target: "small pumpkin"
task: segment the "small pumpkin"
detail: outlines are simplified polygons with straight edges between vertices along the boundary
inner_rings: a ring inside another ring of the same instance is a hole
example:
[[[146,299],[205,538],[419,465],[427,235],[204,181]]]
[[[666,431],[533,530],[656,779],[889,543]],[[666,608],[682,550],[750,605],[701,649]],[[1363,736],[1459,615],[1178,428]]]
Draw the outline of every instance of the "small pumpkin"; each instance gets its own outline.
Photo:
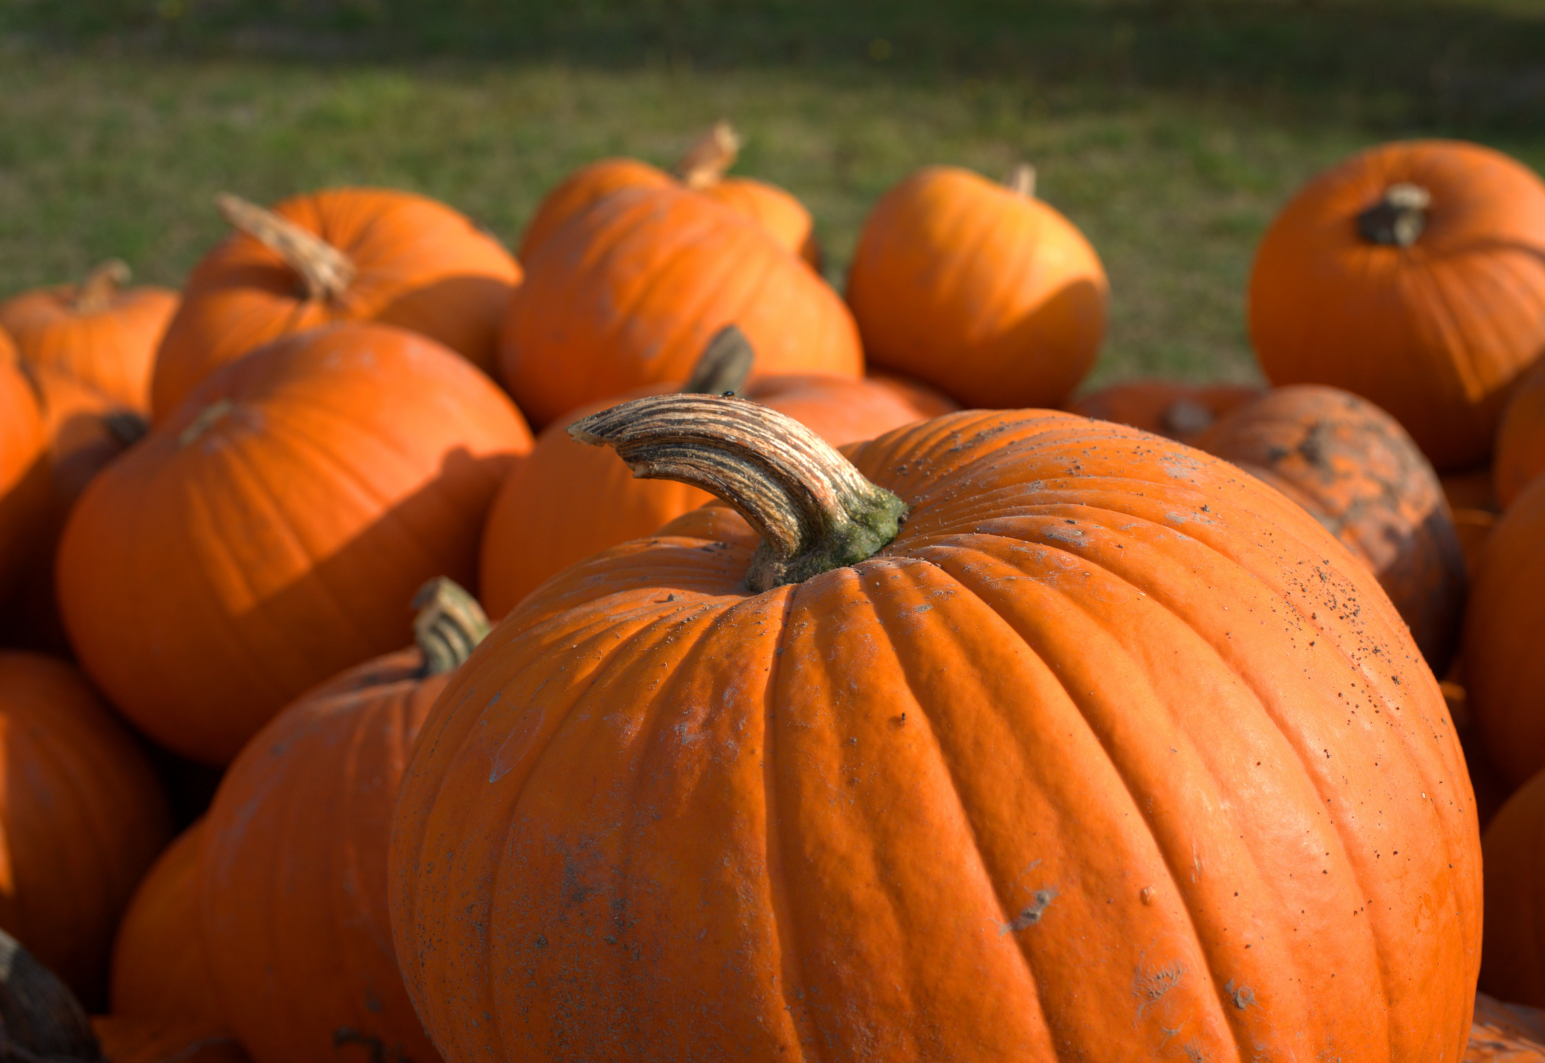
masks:
[[[1398,419],[1437,468],[1444,471],[1462,468],[1487,458],[1509,388],[1522,371],[1545,350],[1545,183],[1524,165],[1493,149],[1453,140],[1415,140],[1383,144],[1359,153],[1313,180],[1294,197],[1271,224],[1257,251],[1249,283],[1249,330],[1261,367],[1274,385],[1311,383],[1338,386],[1372,401]]]
[[[1010,1059],[1145,1059],[1168,1043],[1175,1058],[1273,1057],[1459,1061],[1470,1029],[1480,939],[1480,849],[1469,779],[1437,684],[1374,578],[1301,509],[1225,462],[1123,427],[1046,411],[956,412],[848,448],[851,464],[792,419],[738,398],[668,395],[636,400],[570,426],[576,438],[614,445],[638,474],[712,483],[725,499],[568,570],[525,599],[461,668],[425,723],[398,796],[390,861],[394,933],[414,1004],[446,1059]]]
[[[44,288],[25,292],[0,303],[0,326],[11,333],[26,364],[60,371],[132,412],[148,414],[150,407],[150,383],[157,347],[179,303],[178,292],[155,286],[122,287],[130,277],[128,266],[115,258],[95,267],[80,284]]]
[[[1095,249],[1064,216],[1035,196],[1029,168],[1019,167],[1004,186],[957,167],[934,166],[918,171],[885,194],[866,220],[850,269],[847,294],[869,360],[878,367],[916,377],[974,408],[1059,407],[1092,367],[1105,331],[1108,283]]]
[[[818,273],[821,266],[821,253],[810,214],[796,198],[780,188],[751,178],[725,178],[725,174],[734,164],[743,141],[728,122],[718,122],[692,146],[669,174],[642,161],[626,158],[607,158],[579,169],[547,194],[528,225],[518,254],[523,262],[531,257],[539,245],[569,219],[612,192],[625,187],[663,188],[684,186],[717,201],[760,225],[781,246],[805,260]]]
[[[205,255],[189,277],[182,302],[159,347],[152,383],[152,418],[159,422],[215,367],[283,336],[332,323],[375,322],[418,332],[446,345],[488,373],[493,369],[499,324],[522,270],[498,241],[456,211],[425,196],[385,189],[340,188],[291,197],[268,210],[233,196],[220,196],[216,204],[236,231]]]
[[[1483,838],[1486,918],[1479,985],[1483,991],[1501,999],[1545,1009],[1545,771],[1540,771],[1510,797],[1486,828]]]
[[[1545,473],[1545,357],[1541,357],[1519,380],[1503,411],[1496,438],[1496,451],[1493,469],[1496,500],[1502,508],[1509,506],[1528,483]]]
[[[501,339],[500,377],[532,420],[542,426],[581,406],[642,387],[684,380],[710,337],[726,324],[736,323],[756,349],[759,373],[816,372],[857,378],[863,371],[863,356],[851,315],[830,287],[776,244],[760,227],[725,207],[685,189],[629,187],[611,193],[561,225],[527,260],[528,277],[511,300]]]
[[[1199,442],[1198,446],[1255,474],[1305,508],[1376,574],[1436,674],[1446,672],[1458,637],[1465,595],[1465,556],[1437,475],[1399,423],[1371,403],[1333,387],[1296,386],[1275,389],[1224,417]]]
[[[417,645],[350,670],[304,695],[272,720],[231,765],[210,811],[197,881],[199,925],[224,1011],[257,1063],[293,1063],[334,1059],[351,1044],[381,1059],[432,1062],[436,1057],[402,985],[388,918],[386,857],[392,804],[411,747],[425,716],[455,670],[489,629],[477,602],[448,580],[429,584],[415,600]]]
[[[0,650],[0,755],[5,784],[0,793],[0,861],[5,889],[0,890],[0,926],[22,943],[39,961],[58,974],[89,1007],[105,1004],[109,957],[115,928],[140,879],[171,835],[170,814],[158,783],[137,744],[72,666],[36,653]]]
[[[1220,418],[1236,408],[1261,396],[1262,389],[1254,386],[1229,384],[1193,385],[1157,379],[1117,383],[1091,393],[1069,404],[1068,410],[1079,415],[1131,426],[1192,445]]]
[[[479,537],[489,503],[510,464],[531,448],[531,437],[520,413],[497,387],[469,362],[426,337],[382,324],[341,324],[288,337],[219,369],[141,442],[94,478],[70,515],[58,553],[60,611],[82,665],[120,710],[159,743],[194,760],[223,765],[278,710],[317,682],[401,644],[411,619],[403,604],[422,581],[443,574],[474,583]]]
[[[1478,991],[1470,1042],[1462,1063],[1545,1063],[1545,1010],[1502,1001]]]

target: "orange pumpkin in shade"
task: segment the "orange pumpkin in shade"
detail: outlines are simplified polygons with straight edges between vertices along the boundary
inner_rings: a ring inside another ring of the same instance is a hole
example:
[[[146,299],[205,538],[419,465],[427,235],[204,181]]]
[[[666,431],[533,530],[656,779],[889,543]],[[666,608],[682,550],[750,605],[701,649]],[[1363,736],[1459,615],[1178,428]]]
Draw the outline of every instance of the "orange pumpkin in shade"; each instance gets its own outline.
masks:
[[[14,584],[20,579],[38,544],[45,537],[50,498],[47,463],[48,434],[35,391],[17,363],[15,350],[6,334],[0,330],[0,601],[8,596]]]
[[[1465,608],[1463,647],[1468,700],[1493,762],[1510,785],[1517,788],[1545,766],[1545,654],[1541,654],[1541,637],[1545,630],[1545,518],[1545,478],[1537,478],[1516,499],[1495,526],[1485,544]]]
[[[638,473],[716,483],[737,509],[712,505],[570,569],[524,600],[459,671],[424,725],[398,798],[391,853],[393,928],[409,991],[446,1059],[864,1059],[902,1061],[1098,1060],[1268,1058],[1457,1062],[1466,1048],[1480,956],[1480,853],[1471,788],[1439,688],[1376,580],[1301,509],[1229,464],[1127,428],[1047,411],[959,412],[849,447],[852,466],[795,421],[743,400],[673,395],[637,400],[570,426],[577,438],[614,444]]]
[[[387,853],[392,805],[416,735],[434,700],[489,627],[471,596],[443,579],[423,589],[418,599],[417,645],[357,667],[309,692],[269,723],[232,764],[211,807],[199,871],[199,921],[216,987],[240,1039],[258,1063],[301,1063],[353,1057],[430,1062],[437,1058],[402,984],[392,943],[387,900]]]
[[[1465,556],[1437,475],[1398,422],[1372,404],[1338,388],[1299,386],[1275,389],[1223,418],[1199,441],[1200,448],[1243,467],[1303,506],[1376,574],[1436,674],[1446,672],[1459,634],[1466,586]]]
[[[184,300],[159,347],[152,385],[153,419],[164,420],[200,380],[216,367],[276,338],[331,323],[372,322],[402,327],[439,341],[486,371],[493,371],[499,325],[512,291],[522,278],[520,268],[498,241],[453,209],[425,197],[393,190],[342,188],[292,197],[267,210],[232,196],[221,196],[217,205],[237,231],[209,252],[194,269],[184,290]]]
[[[197,873],[205,822],[202,818],[186,829],[167,847],[139,885],[117,931],[112,958],[110,989],[111,1012],[117,1016],[170,1023],[197,1023],[209,1029],[230,1031],[211,978],[209,964],[197,922]]]
[[[970,407],[1059,407],[1092,367],[1105,331],[1108,284],[1098,256],[1083,235],[1060,213],[1034,196],[1030,168],[1020,167],[1003,186],[964,169],[938,166],[922,169],[885,194],[866,221],[851,266],[846,294],[862,335],[866,356],[875,366],[909,375],[938,388]]]
[[[828,285],[779,246],[756,224],[720,205],[684,189],[630,187],[612,193],[570,219],[540,245],[526,264],[529,274],[510,303],[501,341],[500,376],[532,421],[544,425],[578,407],[645,386],[685,380],[709,338],[724,325],[734,322],[756,347],[759,373],[816,372],[857,378],[863,372],[863,356],[851,315]]]
[[[750,178],[725,178],[725,172],[734,164],[743,141],[728,122],[719,122],[692,146],[670,174],[641,161],[627,158],[609,158],[587,165],[569,176],[546,195],[529,223],[520,247],[520,260],[529,259],[537,247],[566,221],[612,192],[625,187],[663,188],[684,186],[719,202],[756,222],[781,246],[803,258],[813,269],[820,270],[821,254],[809,212],[795,197],[778,187]]]
[[[480,594],[492,616],[502,617],[541,582],[579,560],[630,539],[646,536],[670,520],[709,501],[712,496],[697,487],[665,480],[637,479],[612,455],[573,441],[566,431],[567,424],[639,393],[580,408],[542,431],[530,456],[510,472],[495,499],[483,534]],[[754,354],[737,329],[728,325],[705,353],[705,361],[716,355],[715,347],[740,346],[739,378],[716,376],[714,366],[700,365],[683,392],[716,394],[728,389],[793,417],[836,445],[874,437],[892,428],[958,408],[949,400],[925,388],[901,382],[804,374],[765,377],[743,387]],[[659,385],[652,393],[677,389]]]
[[[1313,383],[1337,386],[1367,398],[1397,418],[1439,470],[1459,469],[1487,457],[1510,385],[1545,349],[1545,184],[1528,168],[1495,150],[1458,141],[1422,140],[1385,144],[1362,152],[1310,182],[1281,212],[1260,243],[1249,283],[1249,329],[1261,366],[1273,385]]]
[[[1505,1003],[1483,993],[1478,993],[1470,1041],[1463,1063],[1545,1063],[1545,1011],[1521,1005]]]
[[[57,561],[60,606],[70,638],[86,670],[125,715],[164,746],[205,763],[226,763],[277,710],[317,682],[402,643],[411,618],[404,604],[423,580],[443,574],[474,583],[478,542],[488,506],[511,462],[530,449],[531,436],[519,412],[490,380],[464,359],[426,337],[387,326],[347,324],[291,336],[220,369],[143,441],[98,475],[78,502],[65,529]]]
[[[208,1022],[155,1020],[103,1014],[90,1020],[101,1048],[101,1059],[107,1063],[251,1063],[251,1059],[234,1036],[218,1024]]]
[[[1484,991],[1504,1000],[1545,1008],[1545,771],[1538,772],[1511,796],[1488,825],[1483,840],[1485,875],[1485,927],[1480,985]]]
[[[111,260],[95,268],[81,284],[45,288],[26,292],[0,303],[0,326],[11,333],[26,364],[59,370],[126,408],[145,415],[150,410],[150,383],[156,352],[167,325],[179,305],[178,293],[155,286],[120,287],[130,278],[127,266],[119,260]]]
[[[1497,434],[1495,458],[1493,468],[1496,499],[1502,508],[1510,505],[1527,484],[1545,473],[1545,357],[1542,357],[1519,381],[1504,410]]]
[[[1218,418],[1263,395],[1262,388],[1248,385],[1193,385],[1157,379],[1118,383],[1088,394],[1068,405],[1068,411],[1087,417],[1128,425],[1191,445],[1207,431]]]
[[[0,882],[0,924],[93,1008],[105,1003],[109,957],[115,928],[139,881],[172,834],[167,804],[148,763],[131,737],[73,667],[29,651],[0,651]]]

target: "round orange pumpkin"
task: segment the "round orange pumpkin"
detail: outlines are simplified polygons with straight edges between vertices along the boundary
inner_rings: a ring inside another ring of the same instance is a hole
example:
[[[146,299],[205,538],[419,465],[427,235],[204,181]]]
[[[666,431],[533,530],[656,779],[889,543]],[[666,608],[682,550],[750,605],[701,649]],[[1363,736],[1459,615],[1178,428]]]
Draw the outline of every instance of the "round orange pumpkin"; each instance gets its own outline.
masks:
[[[1495,496],[1501,507],[1509,506],[1528,483],[1545,473],[1545,357],[1541,357],[1519,381],[1505,407],[1497,433],[1495,459],[1493,465]]]
[[[1027,184],[1001,186],[965,169],[938,166],[922,169],[885,194],[865,222],[849,273],[847,297],[862,336],[866,356],[874,365],[916,377],[974,408],[1060,406],[1093,365],[1105,328],[1108,283],[1094,248],[1064,216],[1034,196]]]
[[[1468,700],[1493,761],[1512,788],[1521,785],[1545,766],[1545,654],[1541,653],[1541,637],[1545,630],[1545,518],[1545,478],[1537,478],[1515,500],[1488,536],[1471,587],[1464,618],[1463,646]]]
[[[119,287],[128,280],[128,268],[116,259],[95,268],[81,284],[44,288],[22,293],[0,304],[0,326],[11,333],[26,364],[57,369],[119,404],[141,414],[149,413],[151,375],[158,345],[180,301],[177,292],[156,286]]]
[[[1300,508],[1223,461],[1122,427],[1046,411],[949,414],[849,448],[850,467],[798,423],[737,399],[660,395],[576,423],[575,437],[615,444],[638,473],[715,482],[736,507],[709,506],[560,574],[503,621],[455,677],[422,730],[398,798],[391,858],[393,926],[409,990],[446,1059],[613,1059],[1136,1060],[1170,1044],[1177,1059],[1269,1058],[1458,1061],[1470,1028],[1480,941],[1480,845],[1464,762],[1437,684],[1375,579]]]
[[[1299,503],[1376,574],[1436,674],[1446,672],[1459,634],[1466,584],[1465,556],[1437,475],[1398,422],[1372,404],[1340,389],[1314,386],[1280,387],[1223,417],[1197,444],[1204,450],[1243,467]]]
[[[1511,796],[1487,826],[1483,839],[1485,878],[1484,902],[1486,915],[1480,987],[1498,998],[1536,1007],[1545,1007],[1545,771],[1540,771]]]
[[[273,719],[232,764],[211,807],[197,874],[199,924],[225,1013],[257,1063],[292,1063],[334,1059],[348,1049],[379,1059],[433,1062],[435,1055],[403,986],[389,926],[386,859],[392,803],[418,729],[452,673],[487,631],[487,620],[467,593],[441,580],[421,594],[417,645],[352,669],[309,692]]]
[[[401,644],[409,627],[405,603],[420,583],[439,574],[475,583],[478,540],[488,506],[509,464],[532,445],[529,431],[510,400],[472,364],[424,336],[381,325],[343,324],[288,337],[220,369],[144,440],[94,479],[70,515],[57,561],[60,607],[72,643],[86,671],[136,725],[170,749],[206,763],[227,763],[254,732],[287,702],[337,672]]]
[[[494,365],[498,329],[513,289],[521,280],[520,268],[498,241],[451,208],[422,196],[394,190],[343,188],[291,197],[268,211],[230,196],[220,198],[221,211],[238,230],[210,251],[195,267],[184,290],[184,300],[159,347],[150,396],[155,421],[166,419],[197,383],[218,366],[279,337],[335,322],[374,322],[401,327],[433,338],[490,373]]]
[[[47,462],[48,434],[33,387],[17,363],[15,350],[6,334],[0,330],[0,600],[4,600],[23,573],[39,543],[46,538],[50,497]]]
[[[91,1008],[105,1004],[109,958],[115,928],[141,877],[172,834],[169,811],[154,774],[134,741],[73,667],[38,653],[0,650],[0,925],[54,972]]]
[[[759,373],[817,372],[852,377],[862,374],[863,356],[851,315],[828,285],[773,242],[758,226],[724,207],[684,189],[627,187],[612,193],[566,222],[538,247],[527,263],[528,276],[510,303],[501,341],[501,378],[532,421],[544,425],[585,404],[649,385],[685,380],[708,339],[727,323],[736,323],[757,350]]]
[[[1362,152],[1315,179],[1294,197],[1268,229],[1258,249],[1249,285],[1249,329],[1261,366],[1272,384],[1317,383],[1338,386],[1369,399],[1398,419],[1438,469],[1451,470],[1478,462],[1489,455],[1501,410],[1512,382],[1545,348],[1545,184],[1527,167],[1492,149],[1457,141],[1419,140],[1384,144]]]
[[[1262,388],[1246,385],[1191,385],[1167,380],[1151,379],[1118,383],[1088,394],[1068,405],[1068,410],[1079,415],[1131,426],[1192,445],[1220,418],[1236,408],[1261,396]]]
[[[165,850],[140,883],[119,926],[113,950],[110,985],[111,1012],[117,1016],[168,1023],[197,1023],[210,1030],[230,1032],[211,979],[210,968],[197,922],[197,874],[205,821],[200,819],[183,831]]]

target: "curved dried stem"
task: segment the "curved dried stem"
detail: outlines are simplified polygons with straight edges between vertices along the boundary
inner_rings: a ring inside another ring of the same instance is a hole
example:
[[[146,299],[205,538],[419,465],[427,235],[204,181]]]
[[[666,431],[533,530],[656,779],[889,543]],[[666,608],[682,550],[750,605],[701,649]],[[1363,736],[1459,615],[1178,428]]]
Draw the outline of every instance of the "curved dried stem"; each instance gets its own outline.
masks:
[[[215,198],[217,209],[229,224],[263,243],[280,256],[302,279],[307,299],[327,301],[338,299],[347,289],[357,274],[356,267],[346,254],[309,230],[267,209],[233,195],[222,193]]]

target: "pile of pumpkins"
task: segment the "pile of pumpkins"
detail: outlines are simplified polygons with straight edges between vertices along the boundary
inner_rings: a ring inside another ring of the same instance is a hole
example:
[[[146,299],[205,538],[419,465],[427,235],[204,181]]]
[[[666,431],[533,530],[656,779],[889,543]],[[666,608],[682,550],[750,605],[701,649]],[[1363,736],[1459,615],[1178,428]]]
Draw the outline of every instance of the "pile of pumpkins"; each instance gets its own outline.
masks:
[[[548,193],[514,256],[452,208],[407,192],[344,187],[263,206],[221,196],[231,233],[198,263],[181,293],[128,285],[123,264],[0,303],[0,930],[0,1057],[33,1060],[254,1061],[1259,1059],[1545,1061],[1545,794],[1545,183],[1500,152],[1451,140],[1382,144],[1302,188],[1263,237],[1249,288],[1250,332],[1269,388],[1133,381],[1074,398],[1102,343],[1109,288],[1095,250],[1017,167],[1002,184],[943,165],[911,174],[873,207],[841,296],[823,280],[810,214],[785,190],[729,173],[740,141],[721,123],[668,171],[628,158],[589,164]]]

